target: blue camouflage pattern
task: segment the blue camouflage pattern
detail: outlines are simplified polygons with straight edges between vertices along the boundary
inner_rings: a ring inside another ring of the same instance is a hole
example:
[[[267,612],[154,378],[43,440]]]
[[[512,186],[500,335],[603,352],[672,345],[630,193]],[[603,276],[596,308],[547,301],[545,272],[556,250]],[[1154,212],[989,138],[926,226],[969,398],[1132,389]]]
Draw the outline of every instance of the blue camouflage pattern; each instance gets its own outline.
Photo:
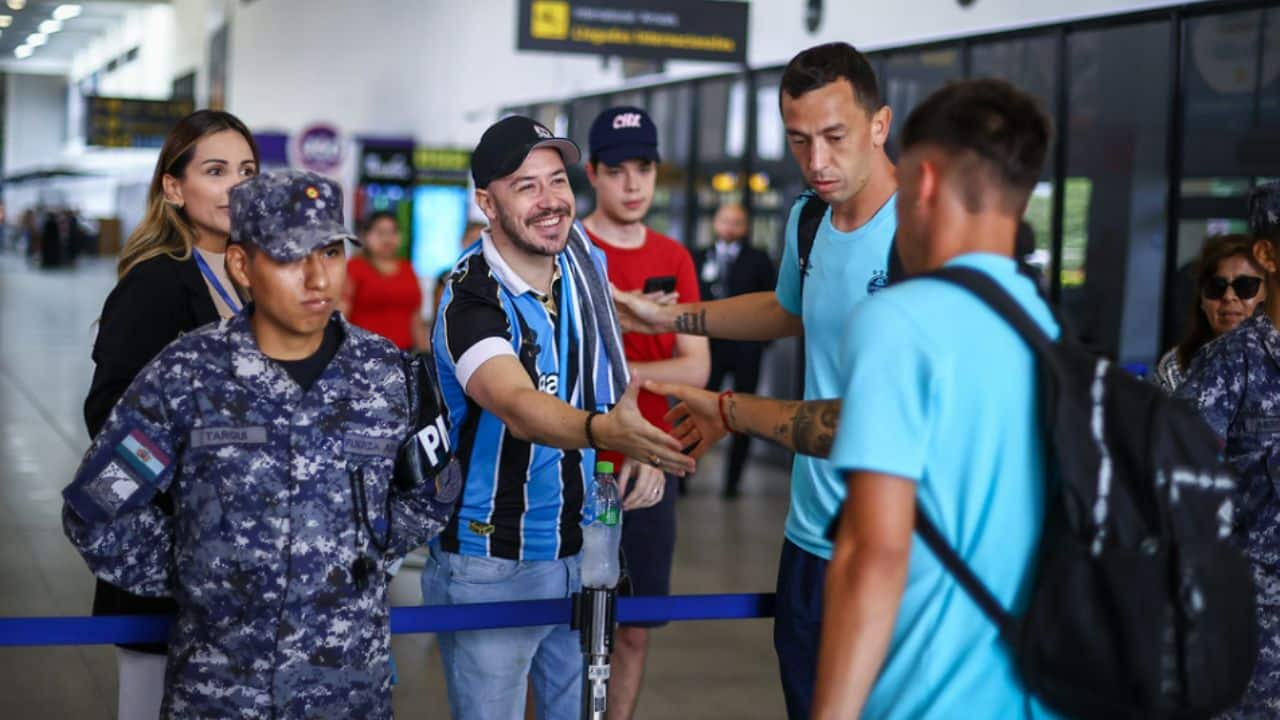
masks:
[[[1270,238],[1280,238],[1280,180],[1275,180],[1258,186],[1251,191],[1249,199],[1249,215],[1250,231],[1252,235]]]
[[[346,240],[359,244],[359,240],[344,225],[342,188],[333,180],[312,172],[297,170],[263,172],[234,186],[230,191],[231,243],[252,243],[278,262],[292,262],[303,258],[313,251],[337,241]]]
[[[1241,704],[1223,717],[1235,718],[1280,718],[1280,484],[1280,335],[1268,315],[1260,310],[1233,330],[1208,343],[1193,359],[1187,378],[1175,396],[1194,401],[1213,430],[1225,441],[1224,460],[1240,479],[1236,493],[1235,535],[1251,563],[1257,596],[1257,613],[1260,625],[1259,656],[1250,685]]]
[[[410,403],[402,357],[390,342],[349,324],[336,312],[330,322],[341,324],[344,341],[315,384],[305,394],[282,367],[260,353],[249,324],[252,304],[237,316],[177,338],[140,373],[113,411],[64,494],[63,529],[97,577],[141,595],[175,597],[180,610],[171,631],[162,718],[388,718],[392,715],[386,566],[434,537],[447,523],[453,503],[435,502],[439,482],[424,482],[411,492],[394,489],[390,483],[397,446],[411,433]],[[380,550],[364,527],[356,528],[356,474],[363,475],[369,524],[381,544],[391,524],[390,543]],[[167,516],[149,500],[166,489],[173,497],[175,512]],[[359,556],[371,558],[366,582],[358,585],[352,569]],[[446,468],[450,487],[460,482],[455,462]]]

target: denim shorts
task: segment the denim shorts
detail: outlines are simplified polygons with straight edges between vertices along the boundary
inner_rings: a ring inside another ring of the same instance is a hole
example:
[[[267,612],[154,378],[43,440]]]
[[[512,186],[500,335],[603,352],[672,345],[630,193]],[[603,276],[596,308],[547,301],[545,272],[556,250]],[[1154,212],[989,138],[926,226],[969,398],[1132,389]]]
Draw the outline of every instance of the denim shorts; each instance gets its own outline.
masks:
[[[580,717],[583,661],[578,633],[563,625],[438,633],[452,717],[456,720],[506,720],[523,717],[526,698],[526,680],[532,682],[538,718],[574,719]],[[581,589],[579,556],[549,561],[518,561],[499,558],[460,555],[441,550],[437,541],[430,546],[430,558],[422,574],[423,601],[428,605],[451,605],[522,600],[566,598]]]

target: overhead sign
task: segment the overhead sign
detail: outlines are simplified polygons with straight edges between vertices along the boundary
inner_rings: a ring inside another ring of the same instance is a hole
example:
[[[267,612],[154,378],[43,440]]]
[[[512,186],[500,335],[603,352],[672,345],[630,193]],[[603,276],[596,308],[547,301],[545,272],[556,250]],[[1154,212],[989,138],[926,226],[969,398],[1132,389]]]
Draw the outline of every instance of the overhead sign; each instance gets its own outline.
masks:
[[[471,152],[463,149],[430,147],[419,147],[414,152],[413,161],[417,182],[422,184],[467,185],[469,177]]]
[[[723,0],[519,0],[517,49],[661,59],[684,59],[745,62],[747,57],[748,3]]]
[[[413,152],[413,140],[393,141],[365,139],[361,143],[359,183],[410,184],[414,181]]]
[[[158,101],[95,96],[86,96],[85,101],[85,143],[90,146],[125,148],[140,148],[161,147],[167,135],[178,121],[193,111],[194,107],[190,100]]]

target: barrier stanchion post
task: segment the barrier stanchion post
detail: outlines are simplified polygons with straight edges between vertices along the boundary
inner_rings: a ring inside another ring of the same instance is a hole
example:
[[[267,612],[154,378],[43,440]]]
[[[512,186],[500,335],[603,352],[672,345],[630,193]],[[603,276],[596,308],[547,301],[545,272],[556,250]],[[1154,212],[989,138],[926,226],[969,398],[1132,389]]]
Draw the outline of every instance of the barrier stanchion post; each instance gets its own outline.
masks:
[[[607,711],[608,685],[611,673],[611,656],[616,614],[616,588],[584,587],[582,591],[573,596],[574,604],[573,628],[579,630],[584,660],[583,679],[583,720],[605,720]]]

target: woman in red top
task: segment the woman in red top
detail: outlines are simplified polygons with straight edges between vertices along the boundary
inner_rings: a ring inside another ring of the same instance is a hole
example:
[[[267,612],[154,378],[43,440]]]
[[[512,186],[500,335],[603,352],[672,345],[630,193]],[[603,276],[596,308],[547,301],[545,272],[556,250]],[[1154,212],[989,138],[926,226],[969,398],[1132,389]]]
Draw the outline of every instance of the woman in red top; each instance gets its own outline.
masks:
[[[410,262],[397,256],[400,244],[399,226],[396,217],[388,212],[380,211],[371,214],[364,223],[362,240],[363,253],[348,262],[348,279],[343,304],[344,315],[352,324],[388,338],[403,350],[426,351],[429,346],[426,327],[421,315],[423,295],[416,275]]]

